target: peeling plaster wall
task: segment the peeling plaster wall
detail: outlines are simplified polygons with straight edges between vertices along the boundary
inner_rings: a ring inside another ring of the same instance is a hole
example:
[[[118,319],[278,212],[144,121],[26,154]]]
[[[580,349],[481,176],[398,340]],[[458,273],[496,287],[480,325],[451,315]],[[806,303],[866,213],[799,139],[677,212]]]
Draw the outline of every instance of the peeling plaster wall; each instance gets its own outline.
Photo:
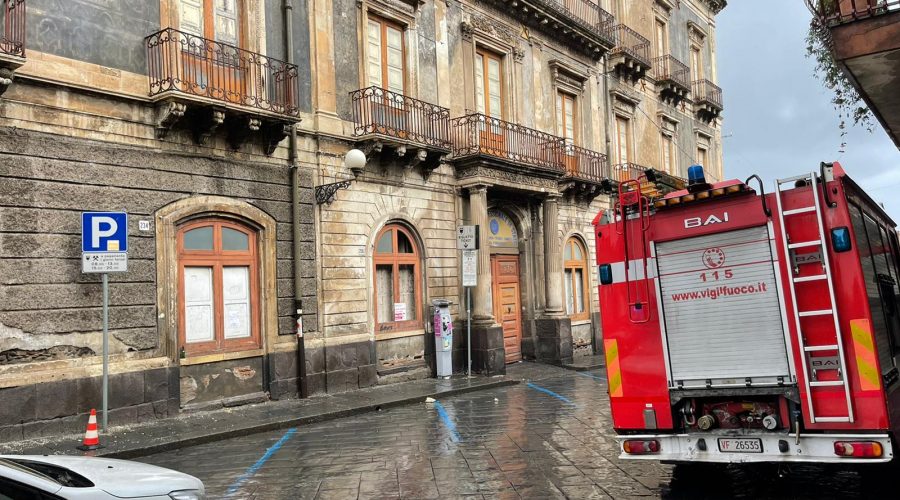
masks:
[[[332,89],[322,89],[321,91],[335,93],[337,100],[337,114],[344,119],[350,119],[351,107],[349,93],[364,86],[361,80],[359,66],[361,52],[359,46],[357,29],[359,12],[356,0],[333,0],[334,59],[335,85]]]

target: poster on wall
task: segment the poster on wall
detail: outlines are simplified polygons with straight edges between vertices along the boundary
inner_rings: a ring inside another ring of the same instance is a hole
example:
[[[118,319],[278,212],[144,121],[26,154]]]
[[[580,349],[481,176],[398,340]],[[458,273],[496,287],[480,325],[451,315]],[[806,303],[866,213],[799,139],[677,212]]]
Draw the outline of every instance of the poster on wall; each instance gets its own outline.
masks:
[[[394,321],[407,321],[407,305],[404,303],[394,303]]]

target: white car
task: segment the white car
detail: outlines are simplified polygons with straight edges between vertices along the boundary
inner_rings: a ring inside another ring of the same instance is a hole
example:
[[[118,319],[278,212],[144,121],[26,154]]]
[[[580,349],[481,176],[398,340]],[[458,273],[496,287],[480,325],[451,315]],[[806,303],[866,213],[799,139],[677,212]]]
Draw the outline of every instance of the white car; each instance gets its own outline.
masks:
[[[107,499],[206,500],[204,484],[193,476],[152,465],[122,460],[75,456],[46,456],[0,455],[0,500],[52,500]]]

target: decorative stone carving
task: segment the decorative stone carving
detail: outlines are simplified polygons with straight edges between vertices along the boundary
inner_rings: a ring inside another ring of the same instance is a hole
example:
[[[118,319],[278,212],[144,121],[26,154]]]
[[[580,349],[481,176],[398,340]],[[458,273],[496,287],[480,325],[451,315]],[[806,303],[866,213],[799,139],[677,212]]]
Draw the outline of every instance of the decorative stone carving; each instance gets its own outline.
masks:
[[[551,59],[548,63],[554,80],[557,86],[564,88],[576,93],[582,93],[584,90],[585,83],[589,77],[587,71],[580,71],[573,66],[559,59]]]
[[[234,150],[238,150],[251,134],[259,130],[262,123],[260,119],[245,115],[228,119],[227,123],[228,133],[228,140],[229,144]]]
[[[480,177],[523,186],[529,186],[546,190],[557,190],[557,184],[555,180],[532,176],[510,171],[478,166],[464,168],[457,171],[457,178],[461,180],[469,178]]]
[[[225,113],[224,109],[211,107],[204,107],[197,110],[194,127],[194,138],[196,143],[200,145],[206,145],[217,129],[224,121],[225,117]]]
[[[165,138],[174,125],[183,117],[186,111],[186,105],[182,103],[171,101],[158,104],[156,111],[156,134],[159,139]]]
[[[261,128],[265,155],[272,155],[280,142],[289,135],[293,124],[279,121],[266,122]]]
[[[513,57],[515,62],[520,63],[523,61],[526,52],[518,47],[514,47],[512,51]]]
[[[14,70],[9,68],[0,68],[0,96],[4,93],[12,83],[14,79]]]
[[[468,22],[463,21],[463,32],[469,31],[471,36],[476,30],[490,38],[494,38],[514,47],[518,45],[520,37],[513,29],[493,18],[476,14],[472,14]]]
[[[696,23],[692,21],[687,22],[689,37],[690,41],[695,44],[702,46],[705,42],[707,36],[705,31]]]
[[[427,159],[428,155],[428,151],[424,149],[418,149],[407,164],[405,168],[408,170],[411,170]]]
[[[725,8],[726,4],[726,0],[705,0],[706,5],[709,7],[713,15],[717,15],[721,10]]]
[[[672,10],[675,9],[680,8],[680,0],[655,0],[653,7],[654,11],[665,16],[669,16]]]

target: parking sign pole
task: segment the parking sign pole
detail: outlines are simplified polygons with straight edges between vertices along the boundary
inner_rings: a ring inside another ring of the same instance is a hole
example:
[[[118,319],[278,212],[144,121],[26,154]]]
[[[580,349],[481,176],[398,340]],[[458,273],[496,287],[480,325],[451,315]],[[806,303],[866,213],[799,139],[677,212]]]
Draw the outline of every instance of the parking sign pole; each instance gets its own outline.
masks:
[[[471,377],[471,366],[472,362],[471,353],[471,287],[466,287],[467,303],[467,377]]]
[[[108,273],[102,273],[102,319],[103,337],[102,341],[103,357],[102,390],[102,429],[105,434],[107,432],[108,416],[108,376],[109,354],[108,323]]]

